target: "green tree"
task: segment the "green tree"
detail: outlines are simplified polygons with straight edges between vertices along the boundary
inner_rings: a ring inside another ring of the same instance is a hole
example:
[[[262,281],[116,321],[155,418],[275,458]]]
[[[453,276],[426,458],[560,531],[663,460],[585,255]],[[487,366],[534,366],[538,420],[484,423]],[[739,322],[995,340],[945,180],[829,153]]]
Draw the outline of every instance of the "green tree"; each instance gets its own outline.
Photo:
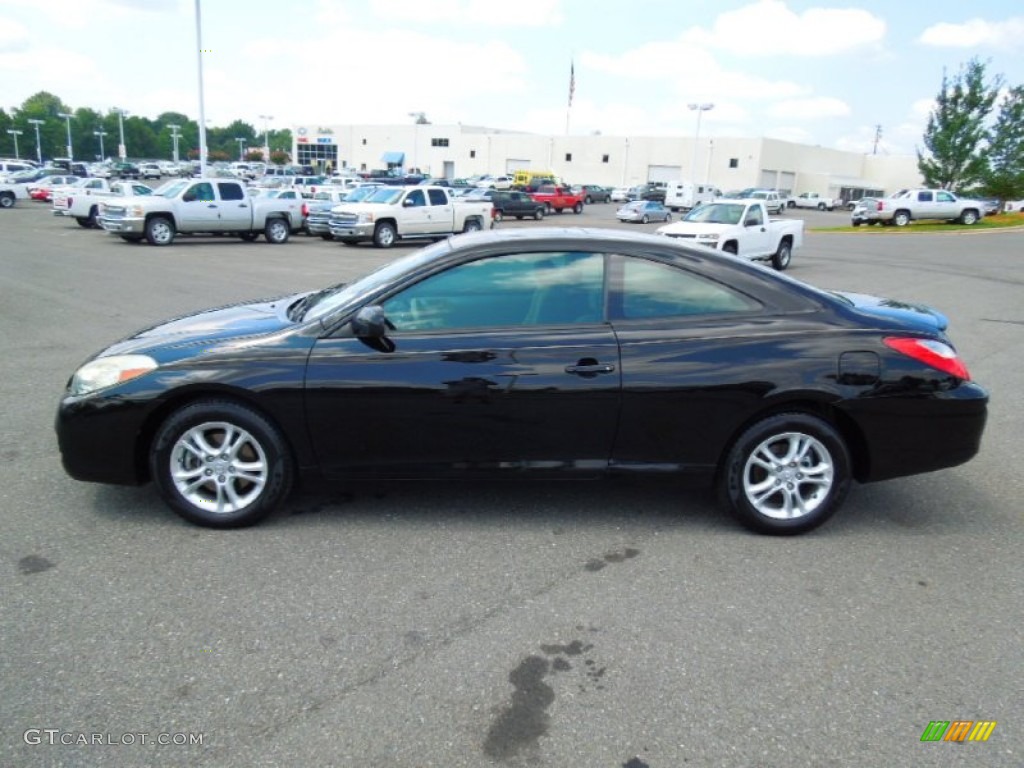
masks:
[[[988,154],[989,166],[985,184],[987,193],[1003,201],[1024,197],[1024,86],[1018,85],[1008,90],[999,105],[998,114],[991,133],[991,140]]]
[[[926,151],[918,150],[918,167],[928,186],[956,189],[973,186],[983,181],[988,171],[988,163],[981,150],[988,137],[986,121],[992,110],[1003,78],[997,75],[991,83],[986,83],[986,64],[972,58],[951,80],[944,75],[941,88],[929,117],[923,140]]]
[[[270,159],[273,164],[278,165],[284,165],[289,162],[289,156],[286,152],[274,150],[270,154]]]

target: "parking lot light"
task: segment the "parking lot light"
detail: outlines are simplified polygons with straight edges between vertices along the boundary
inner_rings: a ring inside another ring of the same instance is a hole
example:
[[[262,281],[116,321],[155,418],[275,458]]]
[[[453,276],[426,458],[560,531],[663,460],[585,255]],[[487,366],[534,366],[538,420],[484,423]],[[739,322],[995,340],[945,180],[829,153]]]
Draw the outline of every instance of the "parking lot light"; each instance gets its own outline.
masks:
[[[691,183],[697,183],[697,171],[696,167],[697,161],[697,149],[699,141],[701,117],[704,111],[708,111],[714,108],[714,103],[690,103],[687,105],[689,110],[697,112],[697,119],[692,159],[691,168]]]
[[[128,114],[128,111],[114,106],[111,111],[118,113],[119,125],[119,136],[120,140],[119,149],[119,157],[123,162],[127,156],[125,143],[123,119],[126,114]]]
[[[66,120],[67,132],[67,156],[69,161],[73,161],[73,150],[70,123],[70,119],[74,116],[69,113],[58,113],[58,117],[64,118]]]
[[[39,126],[45,123],[45,120],[39,119],[28,119],[28,123],[34,125],[35,129],[37,149],[37,160],[40,165],[42,164],[41,146]]]
[[[102,130],[97,130],[92,133],[99,138],[100,146],[100,160],[101,162],[105,160],[104,140],[103,137],[108,134]]]
[[[14,142],[14,151],[15,159],[20,159],[19,154],[18,143],[18,139],[17,137],[23,133],[21,130],[11,129],[7,129],[8,134],[12,135]]]

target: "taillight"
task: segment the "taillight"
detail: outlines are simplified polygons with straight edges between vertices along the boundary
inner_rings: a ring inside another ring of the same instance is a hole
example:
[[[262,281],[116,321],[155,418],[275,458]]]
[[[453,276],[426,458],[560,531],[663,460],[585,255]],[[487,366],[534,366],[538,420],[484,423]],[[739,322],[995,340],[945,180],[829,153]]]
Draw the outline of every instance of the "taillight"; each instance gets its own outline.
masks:
[[[304,203],[303,203],[301,207],[301,212],[304,217],[309,215],[308,214],[309,210],[308,204]]]
[[[883,342],[889,347],[909,357],[947,374],[966,381],[970,381],[970,375],[966,366],[952,347],[942,342],[932,339],[905,337],[886,337]]]
[[[67,199],[66,197],[66,207],[70,209],[72,207],[73,203],[73,199],[72,197],[68,197]]]
[[[879,211],[883,211],[884,209],[884,205],[883,201],[879,200],[876,204],[876,210]]]

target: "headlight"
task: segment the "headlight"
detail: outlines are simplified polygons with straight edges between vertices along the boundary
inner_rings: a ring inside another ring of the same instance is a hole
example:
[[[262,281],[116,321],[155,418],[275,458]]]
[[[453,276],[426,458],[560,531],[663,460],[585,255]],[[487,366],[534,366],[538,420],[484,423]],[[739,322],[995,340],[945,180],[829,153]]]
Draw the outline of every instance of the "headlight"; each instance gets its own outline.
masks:
[[[144,355],[117,355],[95,359],[85,364],[73,375],[69,391],[74,395],[83,395],[133,379],[157,368],[156,360]]]
[[[362,212],[358,214],[357,222],[362,223],[372,223],[374,220],[374,214],[369,212]]]
[[[141,206],[135,205],[137,206],[132,206],[127,209],[127,213],[130,217],[139,218],[144,217],[144,208]]]

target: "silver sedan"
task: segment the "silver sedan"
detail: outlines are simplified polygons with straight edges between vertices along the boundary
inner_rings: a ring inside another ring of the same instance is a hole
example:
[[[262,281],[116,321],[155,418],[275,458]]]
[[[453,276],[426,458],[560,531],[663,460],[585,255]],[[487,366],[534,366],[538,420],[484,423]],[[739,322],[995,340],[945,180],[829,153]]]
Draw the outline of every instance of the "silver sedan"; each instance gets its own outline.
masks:
[[[619,220],[625,222],[637,222],[646,224],[651,221],[667,222],[671,220],[671,211],[660,202],[639,200],[628,203],[617,210],[616,215]]]

